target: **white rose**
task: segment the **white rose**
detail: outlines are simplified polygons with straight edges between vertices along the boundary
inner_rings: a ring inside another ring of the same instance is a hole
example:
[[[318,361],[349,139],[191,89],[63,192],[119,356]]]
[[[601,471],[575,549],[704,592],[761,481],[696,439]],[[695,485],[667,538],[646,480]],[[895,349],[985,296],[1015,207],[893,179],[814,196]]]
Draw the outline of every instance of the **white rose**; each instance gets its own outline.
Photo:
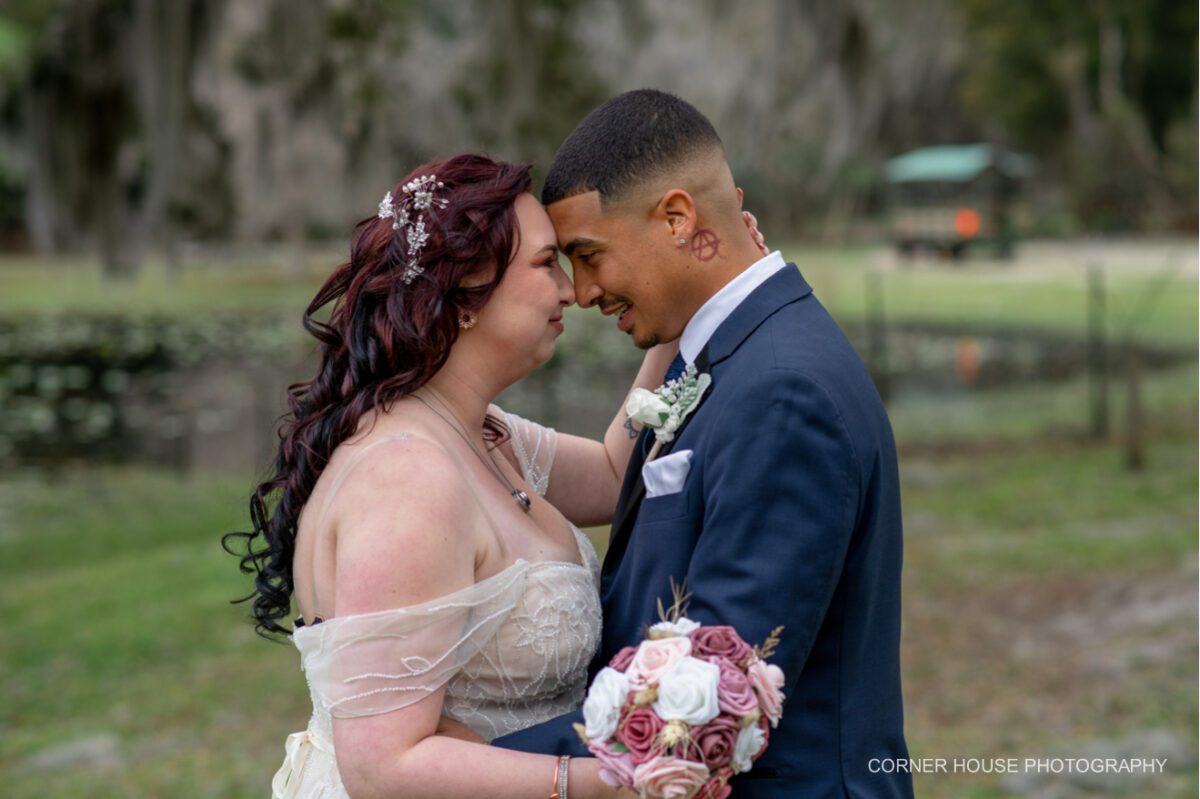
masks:
[[[718,689],[720,670],[717,665],[688,656],[681,659],[661,675],[653,708],[663,721],[679,720],[694,726],[706,724],[719,714]]]
[[[626,700],[629,690],[628,680],[624,674],[611,668],[605,667],[598,672],[589,689],[582,708],[585,724],[585,732],[590,740],[604,741],[610,738],[616,730],[620,715],[620,710]]]
[[[736,740],[732,761],[732,768],[735,773],[742,773],[750,770],[752,766],[752,760],[762,749],[765,742],[765,735],[762,729],[755,723],[741,730]]]
[[[652,625],[649,629],[650,633],[658,633],[658,637],[666,637],[673,636],[686,637],[701,626],[698,622],[692,621],[684,616],[673,622],[663,621]]]
[[[625,408],[627,416],[651,428],[658,428],[663,424],[670,414],[671,406],[655,393],[643,388],[636,388],[630,395]]]

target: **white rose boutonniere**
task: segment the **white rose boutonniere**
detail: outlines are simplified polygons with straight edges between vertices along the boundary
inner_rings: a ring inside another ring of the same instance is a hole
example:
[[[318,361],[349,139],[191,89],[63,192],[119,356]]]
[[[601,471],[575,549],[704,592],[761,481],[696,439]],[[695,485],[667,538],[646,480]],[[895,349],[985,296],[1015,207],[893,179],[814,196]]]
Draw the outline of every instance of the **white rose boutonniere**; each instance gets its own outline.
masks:
[[[631,394],[626,405],[626,412],[629,417],[648,427],[655,428],[661,425],[670,417],[670,405],[659,397],[656,393],[643,388],[636,388]]]
[[[689,364],[681,377],[666,384],[653,391],[639,388],[632,392],[626,404],[626,412],[629,417],[654,431],[656,442],[645,460],[650,461],[655,457],[663,444],[673,441],[676,432],[685,420],[698,405],[705,392],[711,384],[711,375],[698,372],[694,364]]]

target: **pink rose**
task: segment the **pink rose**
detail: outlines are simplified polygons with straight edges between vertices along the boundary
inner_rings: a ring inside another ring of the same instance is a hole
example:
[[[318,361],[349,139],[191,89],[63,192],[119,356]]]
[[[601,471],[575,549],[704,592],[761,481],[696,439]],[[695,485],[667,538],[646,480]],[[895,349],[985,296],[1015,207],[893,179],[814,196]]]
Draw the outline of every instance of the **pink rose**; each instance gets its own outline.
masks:
[[[630,687],[634,689],[644,688],[657,683],[661,674],[677,662],[691,654],[692,642],[687,638],[674,637],[662,639],[642,641],[626,671]]]
[[[610,661],[609,667],[622,672],[626,671],[637,651],[637,647],[627,646],[620,650]]]
[[[611,751],[609,742],[590,741],[587,746],[588,750],[596,757],[600,764],[599,777],[608,785],[615,788],[632,786],[634,781],[635,764],[632,757],[628,752],[618,753]]]
[[[732,760],[735,746],[740,730],[740,720],[728,715],[720,715],[707,724],[691,729],[690,734],[692,740],[708,768],[714,771],[729,766]]]
[[[701,788],[696,795],[695,799],[726,799],[732,793],[732,787],[728,785],[728,781],[732,776],[732,769],[724,768],[715,773]]]
[[[635,762],[641,762],[646,760],[654,747],[654,739],[665,725],[656,713],[648,707],[638,707],[627,714],[617,729],[615,737],[628,748]]]
[[[756,658],[748,667],[747,672],[748,680],[758,696],[759,705],[764,714],[770,721],[772,727],[776,727],[781,716],[784,697],[782,690],[785,680],[784,674],[778,666],[770,664]]]
[[[718,685],[718,704],[721,711],[739,717],[746,716],[759,708],[759,701],[748,679],[741,669],[725,658],[717,658],[710,661],[716,663],[720,669],[720,677]]]
[[[692,799],[709,777],[709,770],[701,763],[668,756],[658,756],[638,766],[634,774],[634,786],[648,796],[657,799]]]
[[[699,656],[714,656],[726,658],[735,664],[739,664],[752,655],[753,650],[737,633],[731,626],[703,626],[692,633],[690,637],[693,643],[695,654]]]

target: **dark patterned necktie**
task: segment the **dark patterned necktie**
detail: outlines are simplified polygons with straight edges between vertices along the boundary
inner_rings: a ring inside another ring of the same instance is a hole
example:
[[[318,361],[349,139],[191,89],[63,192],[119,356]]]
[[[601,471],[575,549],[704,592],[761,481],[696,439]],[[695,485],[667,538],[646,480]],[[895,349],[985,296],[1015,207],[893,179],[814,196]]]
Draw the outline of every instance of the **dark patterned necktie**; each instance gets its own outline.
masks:
[[[664,378],[664,384],[682,376],[686,367],[685,362],[681,354],[677,354],[670,364]],[[645,458],[655,439],[655,435],[651,432],[642,437],[642,456]]]
[[[677,354],[670,364],[664,378],[664,384],[671,381],[679,378],[684,373],[686,366],[682,354]]]

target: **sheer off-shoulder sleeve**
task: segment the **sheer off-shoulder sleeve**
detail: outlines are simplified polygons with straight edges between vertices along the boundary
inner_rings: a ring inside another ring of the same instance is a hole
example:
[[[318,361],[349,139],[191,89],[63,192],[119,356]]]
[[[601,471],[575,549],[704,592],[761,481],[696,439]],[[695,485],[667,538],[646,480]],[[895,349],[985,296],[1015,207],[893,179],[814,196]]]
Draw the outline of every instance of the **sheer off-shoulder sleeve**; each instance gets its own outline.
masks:
[[[505,412],[505,421],[511,433],[512,446],[521,465],[526,482],[532,487],[537,494],[544,496],[547,490],[557,444],[557,433],[553,428],[549,428],[527,420],[515,414]]]
[[[300,628],[293,634],[313,697],[331,716],[345,718],[380,714],[406,707],[436,692],[485,646],[520,599],[530,564],[522,560],[492,577],[441,598],[410,607],[329,619],[313,626]]]

